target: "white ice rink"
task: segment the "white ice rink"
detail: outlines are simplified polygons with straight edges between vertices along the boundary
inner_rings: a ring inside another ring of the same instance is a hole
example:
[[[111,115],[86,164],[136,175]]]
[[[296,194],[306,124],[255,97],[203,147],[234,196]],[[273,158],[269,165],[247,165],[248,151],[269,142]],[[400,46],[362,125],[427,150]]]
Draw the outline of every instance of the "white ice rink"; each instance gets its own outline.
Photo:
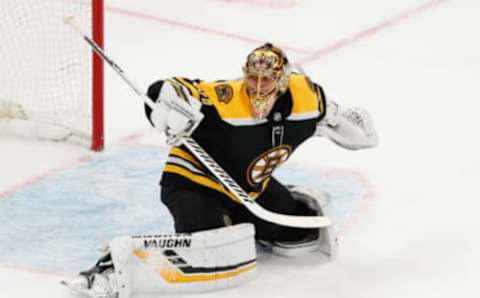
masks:
[[[312,139],[302,146],[288,163],[291,167],[352,175],[368,184],[368,193],[362,195],[344,221],[339,232],[340,248],[338,260],[332,263],[316,262],[310,258],[289,259],[275,258],[260,264],[258,278],[237,288],[215,292],[177,297],[238,297],[427,298],[480,297],[480,213],[480,142],[479,138],[480,84],[480,2],[473,0],[365,0],[361,1],[287,0],[176,0],[106,0],[106,52],[145,89],[154,80],[176,75],[209,80],[239,77],[246,53],[263,42],[270,41],[283,47],[292,61],[301,64],[312,79],[323,86],[327,95],[345,106],[361,105],[371,112],[380,135],[380,145],[377,149],[353,152],[342,149],[324,139]],[[107,159],[123,144],[162,149],[163,139],[152,130],[144,117],[142,104],[125,83],[107,67],[106,72],[106,151],[98,154],[72,144],[41,142],[0,137],[0,212],[16,194],[66,170],[75,172],[86,160]],[[75,296],[58,284],[59,279],[75,275],[73,270],[67,272],[28,264],[31,257],[20,265],[10,263],[0,256],[0,298],[63,298]],[[7,231],[0,229],[0,251],[22,251],[30,243],[35,243],[35,221],[29,231],[19,231],[10,242]],[[47,220],[56,207],[52,204],[34,221]],[[159,205],[155,180],[150,186],[155,195],[151,197],[152,204]],[[16,226],[17,222],[6,222],[0,217],[0,224]],[[123,211],[135,213],[135,205]],[[85,212],[85,222],[91,216]],[[97,252],[91,251],[93,260]]]

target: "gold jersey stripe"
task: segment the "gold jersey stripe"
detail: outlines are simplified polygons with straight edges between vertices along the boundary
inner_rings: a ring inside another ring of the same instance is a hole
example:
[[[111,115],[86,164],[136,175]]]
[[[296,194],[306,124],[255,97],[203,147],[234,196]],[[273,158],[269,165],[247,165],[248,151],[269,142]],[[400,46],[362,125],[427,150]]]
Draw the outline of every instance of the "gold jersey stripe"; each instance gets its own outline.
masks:
[[[324,114],[325,111],[324,102],[325,101],[323,92],[321,88],[321,87],[318,86],[316,89],[316,91],[319,103],[319,112],[322,114]]]
[[[203,170],[203,166],[190,154],[186,151],[183,150],[178,147],[174,147],[170,150],[169,154],[180,158],[185,160],[186,161],[191,163],[197,167],[198,169]]]
[[[182,176],[196,183],[209,188],[220,192],[226,195],[231,199],[238,203],[242,203],[234,195],[227,190],[219,183],[205,176],[200,175],[192,172],[182,167],[170,164],[167,164],[164,169],[165,172],[177,174]]]
[[[205,176],[197,174],[186,169],[180,166],[175,165],[171,164],[166,164],[164,170],[166,172],[176,174],[184,177],[196,183],[201,185],[212,189],[222,193],[226,195],[231,199],[237,203],[241,203],[241,201],[237,198],[221,184],[214,180]],[[249,192],[248,194],[250,198],[255,199],[260,194],[257,192]],[[264,190],[267,183],[268,185],[267,179],[264,183]]]
[[[318,111],[319,107],[319,102],[317,93],[311,86],[309,81],[307,77],[302,75],[289,75],[289,86],[293,99],[294,103],[292,109],[292,114],[311,112]]]
[[[191,93],[193,97],[195,97],[197,100],[199,97],[199,93],[196,87],[189,82],[183,78],[179,77],[175,77],[175,80],[183,85],[190,90]]]

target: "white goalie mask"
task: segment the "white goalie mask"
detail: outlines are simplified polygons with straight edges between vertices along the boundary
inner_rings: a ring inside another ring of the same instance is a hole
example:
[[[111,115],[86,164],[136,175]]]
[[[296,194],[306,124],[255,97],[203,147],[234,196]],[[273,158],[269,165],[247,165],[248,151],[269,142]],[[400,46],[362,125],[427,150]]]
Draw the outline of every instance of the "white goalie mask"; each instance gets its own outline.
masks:
[[[287,70],[288,64],[288,60],[282,50],[269,43],[267,43],[255,49],[247,56],[247,60],[243,69],[246,88],[250,99],[250,102],[255,118],[263,118],[267,116],[271,110],[277,98],[287,90],[288,76]]]

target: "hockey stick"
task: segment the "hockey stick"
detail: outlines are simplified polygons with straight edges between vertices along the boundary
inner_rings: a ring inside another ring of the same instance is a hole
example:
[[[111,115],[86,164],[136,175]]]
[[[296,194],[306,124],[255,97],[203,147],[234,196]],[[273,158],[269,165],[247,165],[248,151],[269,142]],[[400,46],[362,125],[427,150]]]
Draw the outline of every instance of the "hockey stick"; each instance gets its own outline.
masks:
[[[272,223],[280,225],[301,228],[317,228],[330,226],[332,223],[330,218],[322,216],[297,216],[281,214],[270,211],[264,208],[248,195],[220,165],[191,137],[183,137],[182,142],[213,174],[230,192],[234,194],[249,211],[259,218]],[[141,90],[124,72],[94,41],[83,33],[76,25],[73,17],[65,18],[65,22],[73,28],[77,33],[81,35],[84,39],[102,59],[104,59],[113,69],[134,91],[151,109],[155,109],[155,103],[141,91]],[[183,113],[187,116],[191,113],[179,106],[172,107]]]

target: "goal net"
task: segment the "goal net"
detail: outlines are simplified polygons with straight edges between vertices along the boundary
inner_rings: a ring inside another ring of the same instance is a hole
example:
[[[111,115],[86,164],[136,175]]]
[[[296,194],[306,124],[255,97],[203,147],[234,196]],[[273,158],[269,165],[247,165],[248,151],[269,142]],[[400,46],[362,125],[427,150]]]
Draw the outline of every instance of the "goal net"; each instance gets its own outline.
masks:
[[[24,136],[57,140],[74,140],[88,145],[94,150],[103,150],[103,63],[71,28],[64,23],[65,18],[72,16],[84,32],[89,32],[98,45],[103,46],[103,0],[1,0],[0,7],[0,132],[14,134],[18,132]]]

